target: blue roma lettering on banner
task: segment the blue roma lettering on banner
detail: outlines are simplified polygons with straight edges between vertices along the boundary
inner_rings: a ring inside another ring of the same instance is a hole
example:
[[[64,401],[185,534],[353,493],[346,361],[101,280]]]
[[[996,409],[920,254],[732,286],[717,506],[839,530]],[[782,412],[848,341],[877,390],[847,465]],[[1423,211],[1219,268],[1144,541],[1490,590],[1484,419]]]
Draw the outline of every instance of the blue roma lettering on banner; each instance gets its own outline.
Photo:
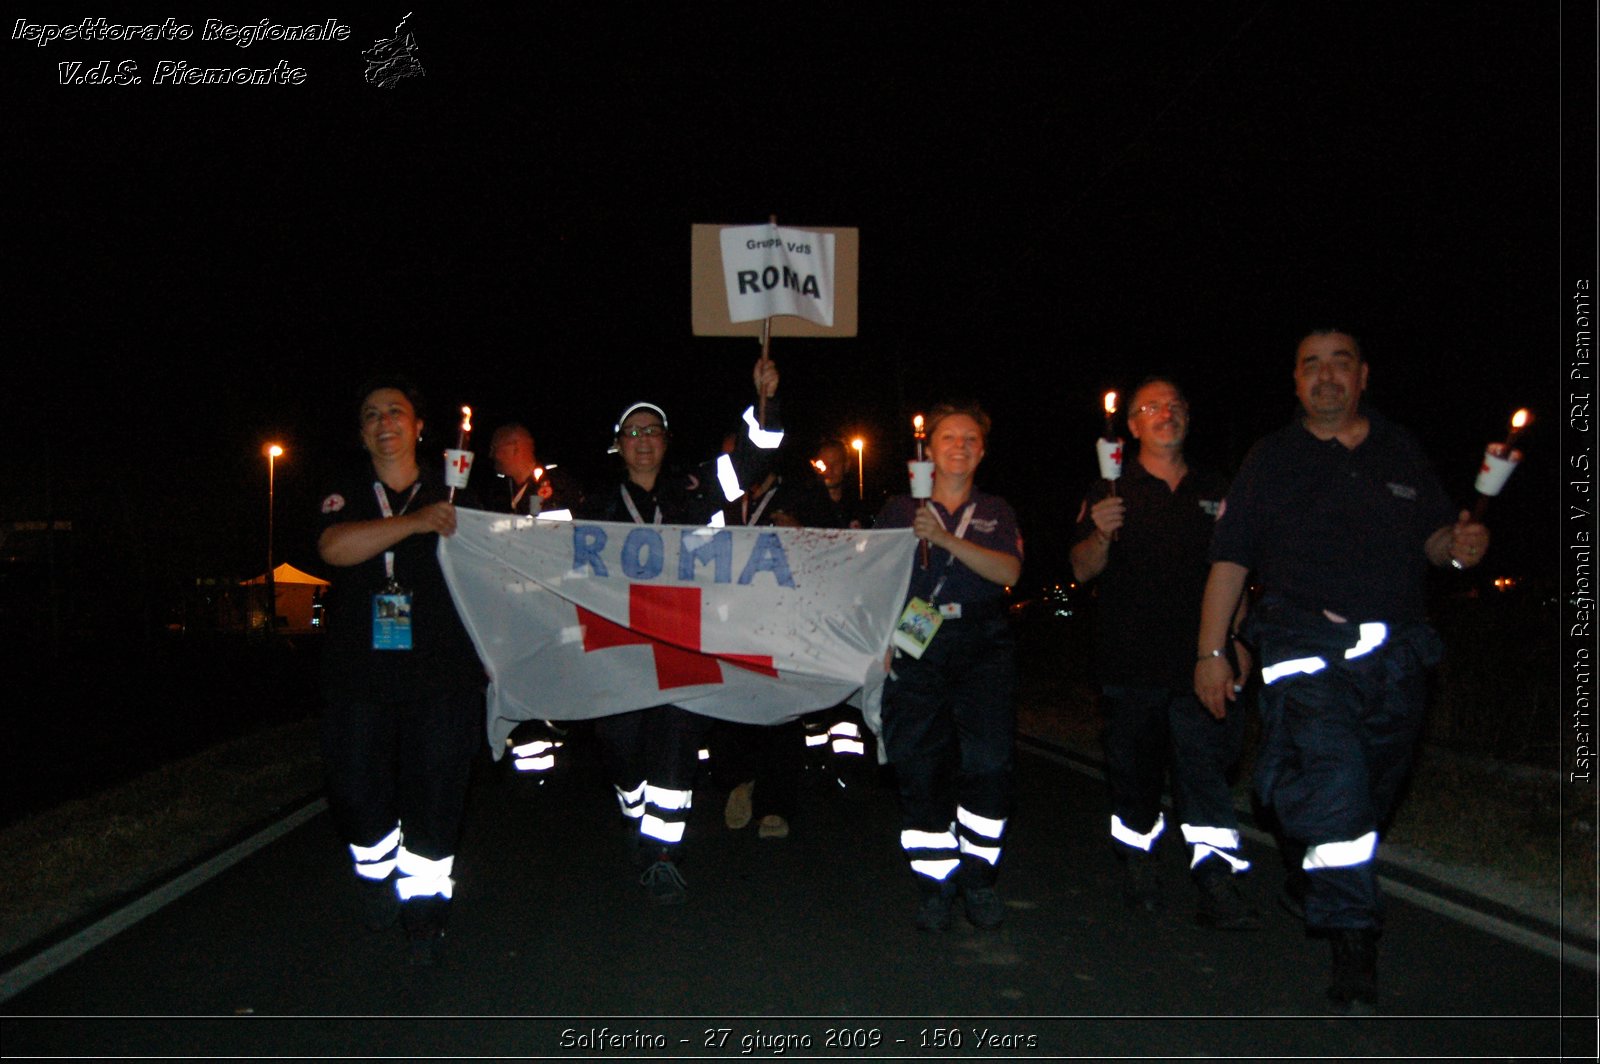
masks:
[[[681,530],[677,540],[676,580],[694,583],[698,566],[710,566],[714,584],[733,583],[734,541],[731,531],[724,530],[708,535],[704,529]],[[628,580],[657,580],[667,568],[667,541],[660,530],[646,526],[631,529],[619,548],[613,550],[611,560]],[[737,580],[737,585],[750,585],[758,573],[769,572],[779,587],[796,587],[780,536],[771,531],[758,534]],[[605,528],[580,524],[573,526],[573,572],[587,568],[596,577],[609,579],[610,571],[607,560],[608,537]]]
[[[775,266],[768,266],[761,270],[738,270],[737,275],[740,295],[768,291],[777,287],[796,289],[803,295],[821,299],[820,290],[816,277],[809,274],[802,276],[784,266],[780,269]]]

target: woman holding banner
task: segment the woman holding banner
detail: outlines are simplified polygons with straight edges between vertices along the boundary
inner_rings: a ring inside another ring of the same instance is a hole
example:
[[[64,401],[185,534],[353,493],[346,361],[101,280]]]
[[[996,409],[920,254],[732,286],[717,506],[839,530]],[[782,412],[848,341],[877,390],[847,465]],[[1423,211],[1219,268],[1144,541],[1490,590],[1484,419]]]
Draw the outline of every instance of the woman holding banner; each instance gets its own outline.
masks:
[[[327,640],[323,654],[324,692],[323,745],[329,804],[352,855],[363,918],[375,931],[404,920],[414,964],[436,964],[454,883],[451,876],[472,759],[484,737],[484,670],[454,607],[436,557],[438,537],[454,533],[457,518],[442,481],[442,469],[419,467],[416,453],[423,427],[418,389],[403,378],[387,377],[370,380],[358,393],[360,439],[368,458],[322,494],[318,551],[323,561],[338,570],[328,597]]]
[[[969,404],[943,404],[930,412],[928,436],[933,473],[930,498],[892,497],[877,517],[875,528],[910,527],[930,548],[912,575],[906,608],[898,627],[883,698],[882,739],[900,787],[903,817],[901,845],[922,892],[916,923],[923,930],[940,931],[949,927],[954,899],[960,893],[968,920],[981,929],[1000,925],[1005,908],[994,887],[1012,797],[1015,667],[1014,643],[1006,616],[1003,590],[1020,576],[1024,548],[1015,515],[1004,499],[975,490],[974,475],[984,456],[991,420],[979,406]]]
[[[664,468],[669,439],[667,415],[658,405],[639,401],[625,409],[615,425],[612,452],[621,455],[625,473],[614,490],[601,489],[586,497],[577,516],[583,520],[686,525],[722,524],[722,509],[740,498],[746,486],[763,481],[784,435],[776,426],[778,373],[775,364],[764,355],[756,364],[753,379],[764,418],[758,418],[753,406],[744,412],[745,430],[736,436],[733,451],[705,464],[696,475],[671,473]],[[687,885],[679,869],[700,749],[711,720],[671,704],[611,714],[595,720],[595,731],[622,810],[633,836],[634,853],[643,873],[640,880],[653,903],[683,903]]]

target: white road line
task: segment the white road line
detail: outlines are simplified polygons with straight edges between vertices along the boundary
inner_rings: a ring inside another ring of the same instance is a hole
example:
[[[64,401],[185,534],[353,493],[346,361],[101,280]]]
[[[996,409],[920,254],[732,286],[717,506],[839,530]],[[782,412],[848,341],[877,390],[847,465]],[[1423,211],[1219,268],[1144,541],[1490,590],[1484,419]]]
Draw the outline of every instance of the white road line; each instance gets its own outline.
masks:
[[[150,891],[79,932],[36,955],[0,976],[0,1002],[8,1000],[168,904],[176,900],[327,809],[327,800],[318,798],[243,841]]]

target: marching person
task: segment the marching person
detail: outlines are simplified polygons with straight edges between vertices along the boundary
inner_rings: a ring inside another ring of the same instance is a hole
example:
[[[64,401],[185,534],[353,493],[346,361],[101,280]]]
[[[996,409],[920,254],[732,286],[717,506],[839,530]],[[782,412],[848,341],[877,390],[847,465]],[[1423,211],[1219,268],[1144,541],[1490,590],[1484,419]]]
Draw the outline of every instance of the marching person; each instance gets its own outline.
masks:
[[[1293,370],[1301,416],[1254,445],[1231,488],[1215,532],[1198,633],[1193,689],[1215,718],[1224,718],[1236,696],[1234,671],[1226,659],[1234,608],[1252,572],[1264,589],[1244,628],[1262,666],[1262,742],[1254,785],[1287,836],[1304,846],[1304,913],[1308,930],[1331,939],[1332,975],[1328,996],[1338,1011],[1369,1011],[1377,1007],[1376,944],[1382,925],[1382,901],[1373,864],[1380,833],[1387,828],[1424,721],[1426,672],[1442,656],[1442,642],[1426,621],[1424,595],[1426,566],[1475,567],[1488,549],[1488,530],[1464,511],[1457,516],[1413,435],[1362,402],[1370,371],[1357,339],[1339,329],[1313,331],[1298,344]]]
[[[744,485],[763,481],[782,441],[776,396],[779,378],[775,364],[765,356],[757,361],[753,378],[758,397],[764,401],[765,422],[758,421],[754,405],[744,412],[745,431],[737,437],[733,450],[702,466],[696,474],[671,473],[664,468],[669,438],[667,414],[655,404],[638,401],[625,409],[615,425],[612,450],[623,458],[624,476],[614,490],[599,490],[586,498],[578,516],[584,520],[690,525],[723,524],[723,510],[744,496]],[[640,881],[651,900],[659,904],[683,903],[687,885],[679,867],[698,765],[698,754],[711,720],[672,704],[612,714],[595,719],[595,730],[624,816],[630,821],[638,863],[646,866]]]
[[[551,520],[570,520],[583,499],[580,483],[563,469],[539,462],[532,433],[522,424],[513,422],[499,426],[491,436],[490,451],[496,475],[503,482],[490,491],[487,510]],[[520,723],[506,741],[514,771],[543,782],[556,770],[558,750],[565,744],[569,731],[568,726],[545,720],[531,720]]]
[[[581,504],[582,492],[577,480],[558,466],[541,464],[536,454],[534,437],[521,423],[508,423],[497,428],[492,436],[490,450],[496,475],[506,481],[490,494],[486,508],[492,511],[538,517],[542,514],[571,514]]]
[[[328,596],[327,640],[323,655],[324,690],[323,747],[330,808],[352,856],[365,921],[376,930],[403,919],[415,964],[436,964],[453,892],[453,863],[474,752],[483,741],[485,671],[455,610],[436,557],[438,538],[456,531],[456,513],[442,482],[442,469],[420,467],[416,453],[424,426],[418,389],[403,378],[383,377],[364,384],[358,403],[360,438],[368,459],[322,496],[318,554],[338,571]]]
[[[1155,853],[1167,822],[1161,808],[1162,787],[1170,766],[1182,835],[1191,850],[1190,873],[1199,891],[1198,921],[1222,929],[1258,929],[1259,915],[1241,893],[1235,878],[1251,866],[1240,855],[1240,832],[1227,775],[1241,753],[1244,716],[1236,711],[1216,720],[1194,695],[1190,643],[1198,622],[1213,527],[1225,489],[1221,476],[1190,464],[1183,451],[1190,424],[1188,403],[1172,380],[1151,376],[1135,389],[1128,417],[1129,432],[1138,443],[1137,460],[1127,464],[1113,495],[1111,481],[1099,480],[1084,500],[1070,557],[1076,581],[1098,581],[1095,633],[1096,666],[1102,691],[1108,781],[1112,794],[1111,839],[1125,865],[1125,896],[1130,906],[1152,911],[1160,904]],[[1242,647],[1231,647],[1230,660],[1238,662],[1234,683],[1242,685],[1250,667]]]
[[[1006,616],[1003,594],[1022,572],[1023,543],[1014,513],[1003,499],[976,490],[975,473],[985,454],[991,419],[976,403],[937,406],[928,417],[929,452],[934,467],[932,496],[923,502],[906,495],[891,498],[877,517],[876,528],[910,527],[930,548],[926,565],[914,568],[902,617],[883,697],[882,737],[901,792],[903,825],[899,841],[922,893],[915,922],[921,930],[942,931],[950,925],[954,898],[961,895],[968,920],[979,928],[996,928],[1004,919],[1004,905],[994,887],[1012,801],[1016,671],[1014,642]]]

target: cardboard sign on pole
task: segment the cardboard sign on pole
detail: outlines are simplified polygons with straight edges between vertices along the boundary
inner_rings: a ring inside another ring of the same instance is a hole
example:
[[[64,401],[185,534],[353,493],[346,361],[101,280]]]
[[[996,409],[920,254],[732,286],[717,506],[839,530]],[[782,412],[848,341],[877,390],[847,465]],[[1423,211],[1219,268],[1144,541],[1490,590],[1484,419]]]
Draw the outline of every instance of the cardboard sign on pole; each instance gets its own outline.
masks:
[[[691,233],[691,307],[693,336],[762,336],[764,324],[770,322],[770,336],[817,337],[854,337],[857,333],[857,308],[859,229],[848,227],[729,226],[694,224]],[[825,320],[824,305],[831,302],[831,326],[796,315],[802,311]],[[772,303],[757,303],[763,298],[776,300],[784,309],[770,310]],[[831,243],[831,261],[824,263],[823,245]],[[831,265],[831,289],[821,270]],[[749,320],[734,321],[735,315],[762,314]],[[741,307],[730,311],[730,297]],[[724,248],[731,240],[731,249],[725,257]],[[765,313],[750,308],[768,306]],[[831,239],[810,239],[809,234]]]

